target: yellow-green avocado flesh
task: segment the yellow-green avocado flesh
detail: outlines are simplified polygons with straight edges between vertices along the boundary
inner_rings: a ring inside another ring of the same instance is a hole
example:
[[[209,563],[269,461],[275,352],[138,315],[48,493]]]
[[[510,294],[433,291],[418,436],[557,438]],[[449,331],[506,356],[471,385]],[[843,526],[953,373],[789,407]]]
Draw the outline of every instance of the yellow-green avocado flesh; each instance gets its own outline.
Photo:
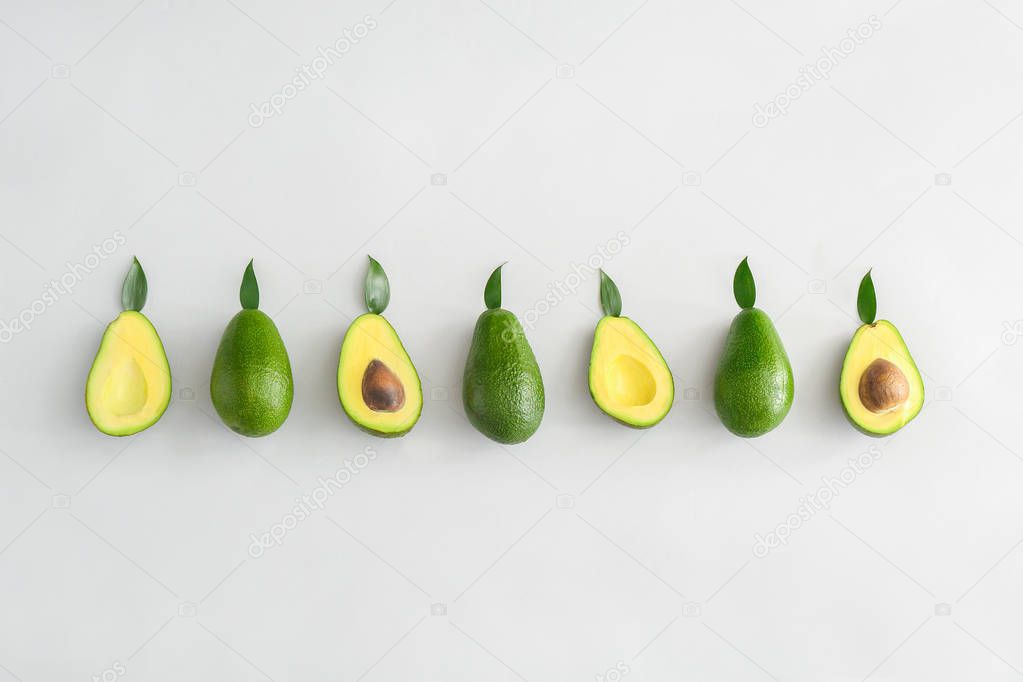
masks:
[[[863,324],[855,333],[845,356],[840,381],[840,395],[845,412],[852,424],[864,433],[874,436],[887,436],[897,431],[918,415],[924,403],[924,385],[919,371],[901,335],[893,324],[885,319],[871,324]]]
[[[341,347],[337,375],[338,394],[343,409],[352,422],[371,434],[383,437],[397,437],[407,434],[420,418],[423,402],[420,378],[398,335],[388,321],[379,314],[367,313],[355,319],[347,330]]]
[[[125,436],[137,433],[156,423],[167,409],[171,395],[171,374],[163,345],[154,326],[142,313],[130,310],[121,313],[107,326],[87,380],[85,396],[86,408],[92,423],[103,433],[115,436]]]
[[[600,320],[595,330],[589,368],[589,390],[594,401],[601,410],[621,423],[634,428],[648,428],[660,422],[672,407],[674,395],[674,383],[672,375],[663,357],[654,343],[635,322],[628,318],[609,315]]]

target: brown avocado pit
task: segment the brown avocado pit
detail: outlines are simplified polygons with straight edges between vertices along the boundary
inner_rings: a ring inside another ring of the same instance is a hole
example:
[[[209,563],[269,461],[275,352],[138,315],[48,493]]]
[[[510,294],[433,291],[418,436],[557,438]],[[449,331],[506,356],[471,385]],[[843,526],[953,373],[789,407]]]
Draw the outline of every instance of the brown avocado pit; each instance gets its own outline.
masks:
[[[904,373],[894,364],[882,358],[876,358],[867,368],[861,376],[858,389],[859,398],[864,407],[874,413],[882,413],[890,411],[902,405],[909,397],[909,383]]]
[[[368,365],[364,373],[362,381],[362,397],[367,407],[376,412],[397,412],[405,405],[405,393],[403,385],[396,374],[382,362],[374,358]]]

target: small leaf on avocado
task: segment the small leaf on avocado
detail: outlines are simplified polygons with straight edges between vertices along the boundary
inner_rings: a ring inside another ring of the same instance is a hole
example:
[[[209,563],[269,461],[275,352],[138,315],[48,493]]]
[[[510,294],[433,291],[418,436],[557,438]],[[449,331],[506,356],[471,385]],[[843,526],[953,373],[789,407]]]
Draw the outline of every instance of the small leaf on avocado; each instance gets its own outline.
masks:
[[[369,265],[364,286],[364,295],[366,307],[369,312],[375,314],[381,314],[386,308],[389,302],[390,292],[388,279],[381,265],[372,257],[368,255]]]
[[[601,269],[600,272],[600,300],[603,311],[606,316],[620,317],[622,304],[620,293],[617,287],[611,278]]]
[[[741,308],[746,309],[751,308],[755,305],[756,295],[756,288],[754,279],[748,264],[748,258],[744,258],[736,270],[733,281],[733,291],[736,302]]]
[[[249,310],[253,310],[258,309],[259,301],[259,291],[257,282],[253,267],[253,262],[251,259],[244,273],[240,289],[240,300],[242,308]]]
[[[501,307],[502,300],[501,279],[501,273],[504,263],[501,263],[493,272],[490,276],[485,286],[484,297],[485,304],[488,309],[495,309]]]
[[[145,304],[147,298],[148,288],[146,276],[137,258],[135,257],[122,286],[121,302],[123,310],[141,311]]]
[[[857,300],[857,306],[859,317],[864,324],[873,324],[876,318],[876,296],[874,287],[871,276],[871,271],[868,271],[861,281],[859,288]]]

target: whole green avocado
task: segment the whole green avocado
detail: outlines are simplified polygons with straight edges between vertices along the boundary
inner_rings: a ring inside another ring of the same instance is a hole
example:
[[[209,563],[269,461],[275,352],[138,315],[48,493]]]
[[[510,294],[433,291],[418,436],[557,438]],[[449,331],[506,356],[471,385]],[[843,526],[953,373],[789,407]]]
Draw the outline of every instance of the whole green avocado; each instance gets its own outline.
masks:
[[[755,300],[755,284],[745,258],[737,270],[733,284],[736,301],[743,308],[732,321],[715,375],[714,398],[716,411],[724,426],[734,434],[744,437],[757,437],[770,431],[781,423],[789,411],[794,395],[794,381],[790,363],[780,338],[772,322],[765,312],[753,307]]]
[[[518,319],[513,313],[500,307],[500,265],[488,280],[484,298],[488,308],[478,317],[463,374],[463,404],[469,422],[483,434],[499,443],[514,444],[523,442],[535,433],[541,423],[545,407],[544,387],[538,364]]]
[[[258,309],[258,290],[251,262],[246,270],[241,289],[242,310],[235,315],[225,329],[216,354],[211,375],[210,397],[218,414],[226,425],[239,434],[251,437],[265,436],[277,430],[287,418],[293,401],[293,381],[290,361],[285,346],[276,326],[271,318]]]

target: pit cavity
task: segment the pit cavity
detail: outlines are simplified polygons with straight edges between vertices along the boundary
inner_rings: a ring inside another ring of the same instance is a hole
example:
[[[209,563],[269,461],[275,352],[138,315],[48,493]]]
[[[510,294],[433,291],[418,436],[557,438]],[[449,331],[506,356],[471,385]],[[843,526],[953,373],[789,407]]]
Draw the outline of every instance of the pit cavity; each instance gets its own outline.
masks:
[[[112,368],[104,384],[103,393],[104,403],[112,413],[118,416],[129,416],[137,413],[145,406],[147,399],[147,385],[144,372],[133,357],[126,357],[118,361]]]
[[[651,402],[656,394],[656,381],[647,366],[632,356],[622,354],[612,359],[609,364],[606,373],[606,378],[609,396],[616,404],[633,407],[643,406]]]

